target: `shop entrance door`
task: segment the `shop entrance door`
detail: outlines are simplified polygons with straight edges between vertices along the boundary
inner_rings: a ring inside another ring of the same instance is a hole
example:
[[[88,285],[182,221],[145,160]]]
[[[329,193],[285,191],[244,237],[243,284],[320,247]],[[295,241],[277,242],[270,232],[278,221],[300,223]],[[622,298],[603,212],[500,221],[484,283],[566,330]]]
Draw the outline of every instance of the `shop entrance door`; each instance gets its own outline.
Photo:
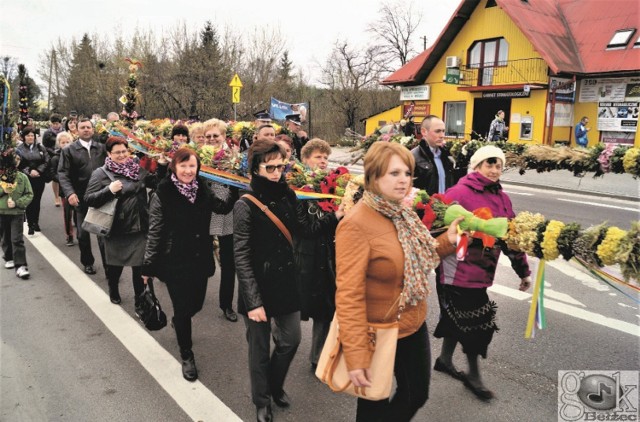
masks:
[[[505,122],[507,122],[507,126],[509,126],[510,116],[511,98],[476,98],[474,101],[474,108],[472,125],[471,138],[476,139],[482,138],[487,139],[490,125],[498,110],[503,110],[505,113]]]

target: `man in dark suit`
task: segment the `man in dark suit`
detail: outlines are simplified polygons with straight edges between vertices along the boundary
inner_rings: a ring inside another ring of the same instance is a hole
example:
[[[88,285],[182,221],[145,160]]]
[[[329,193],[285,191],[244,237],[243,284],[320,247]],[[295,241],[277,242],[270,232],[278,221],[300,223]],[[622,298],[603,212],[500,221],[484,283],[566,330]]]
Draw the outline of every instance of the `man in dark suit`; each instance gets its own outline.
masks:
[[[421,128],[422,139],[417,147],[411,151],[415,159],[414,183],[414,187],[426,190],[429,195],[437,193],[443,193],[457,182],[458,176],[455,171],[453,159],[447,150],[443,148],[445,141],[445,124],[440,118],[434,115],[429,115],[422,121]]]
[[[85,218],[88,208],[84,201],[84,197],[92,172],[104,164],[106,157],[106,151],[104,145],[93,140],[94,130],[91,120],[87,118],[81,118],[77,125],[79,139],[61,151],[58,169],[59,183],[70,205],[76,208],[76,223],[78,242],[81,254],[81,261],[86,274],[95,274],[94,259],[91,248],[90,234],[82,229],[82,224]],[[105,270],[102,238],[98,238],[103,264]]]

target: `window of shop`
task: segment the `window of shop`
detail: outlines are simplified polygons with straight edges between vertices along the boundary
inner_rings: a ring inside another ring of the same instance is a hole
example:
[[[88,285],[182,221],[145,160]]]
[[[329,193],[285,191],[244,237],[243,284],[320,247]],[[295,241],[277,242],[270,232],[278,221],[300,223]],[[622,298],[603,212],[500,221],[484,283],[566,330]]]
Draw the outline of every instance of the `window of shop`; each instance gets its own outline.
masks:
[[[449,136],[459,138],[463,138],[465,133],[464,129],[465,127],[466,102],[445,102],[444,107],[445,136]]]
[[[506,66],[508,58],[508,42],[503,38],[498,39],[484,40],[474,42],[468,52],[468,58],[467,63],[469,68],[478,68],[478,85],[491,85],[493,81],[494,68],[500,66]]]

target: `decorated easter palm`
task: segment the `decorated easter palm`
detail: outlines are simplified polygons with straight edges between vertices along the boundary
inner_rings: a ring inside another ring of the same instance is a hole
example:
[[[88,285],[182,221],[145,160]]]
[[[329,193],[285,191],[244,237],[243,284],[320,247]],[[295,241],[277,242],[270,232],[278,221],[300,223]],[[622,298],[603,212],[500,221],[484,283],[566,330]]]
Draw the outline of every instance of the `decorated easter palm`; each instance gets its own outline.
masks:
[[[455,204],[448,207],[444,219],[445,224],[448,225],[458,217],[464,216],[465,218],[459,225],[460,229],[471,231],[479,231],[497,238],[502,238],[507,234],[508,226],[508,218],[492,218],[487,220],[477,217],[471,212],[460,205]]]

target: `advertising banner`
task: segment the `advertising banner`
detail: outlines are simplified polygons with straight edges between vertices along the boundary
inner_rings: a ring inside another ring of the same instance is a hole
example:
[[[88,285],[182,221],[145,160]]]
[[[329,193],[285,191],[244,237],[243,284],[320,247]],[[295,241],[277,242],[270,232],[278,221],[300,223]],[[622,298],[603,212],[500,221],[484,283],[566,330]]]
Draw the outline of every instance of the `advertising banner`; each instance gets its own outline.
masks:
[[[271,116],[274,120],[278,120],[283,121],[286,115],[295,114],[300,114],[301,122],[304,123],[308,120],[307,119],[308,103],[296,103],[292,104],[283,102],[271,97],[270,112]]]
[[[636,132],[638,123],[639,109],[640,102],[598,102],[598,111],[597,126],[599,131],[616,132]]]

